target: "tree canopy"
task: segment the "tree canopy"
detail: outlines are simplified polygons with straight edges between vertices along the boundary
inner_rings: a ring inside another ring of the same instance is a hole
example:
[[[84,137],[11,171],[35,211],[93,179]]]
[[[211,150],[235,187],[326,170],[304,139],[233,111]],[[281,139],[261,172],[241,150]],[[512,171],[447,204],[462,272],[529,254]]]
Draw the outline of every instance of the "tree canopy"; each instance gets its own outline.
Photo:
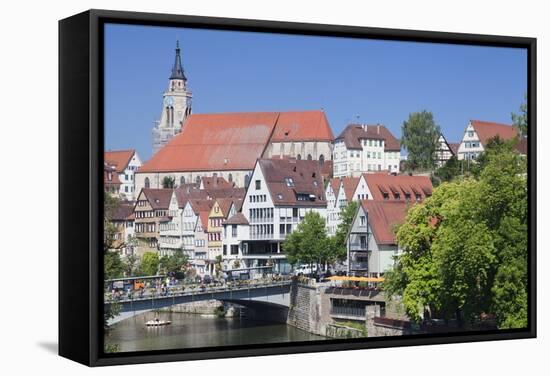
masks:
[[[289,262],[294,265],[301,263],[318,265],[329,261],[331,257],[329,254],[330,249],[328,244],[324,218],[317,212],[309,211],[305,216],[303,220],[292,233],[287,236],[282,246]]]
[[[173,188],[175,188],[175,177],[171,176],[165,176],[162,180],[162,185],[164,189]]]
[[[140,270],[143,275],[156,275],[158,271],[160,261],[159,258],[158,253],[154,252],[145,252],[141,258]]]
[[[408,315],[418,321],[426,309],[432,317],[448,319],[456,317],[463,326],[472,323],[482,313],[495,313],[500,328],[519,328],[527,326],[527,192],[525,162],[515,153],[511,144],[503,143],[486,151],[484,165],[477,177],[445,183],[434,189],[432,197],[410,209],[405,222],[397,231],[397,239],[404,252],[398,258],[395,267],[387,273],[383,287],[389,295],[400,295]]]
[[[350,201],[341,211],[341,221],[338,226],[333,240],[335,244],[334,245],[335,258],[340,261],[345,260],[347,256],[347,251],[346,242],[348,233],[351,226],[354,218],[358,210],[359,204],[357,201]]]
[[[171,273],[176,273],[183,272],[187,266],[189,261],[189,257],[183,253],[182,249],[178,249],[173,254],[169,256],[165,256],[161,257],[159,261],[160,267],[164,273],[168,274]]]
[[[514,126],[518,128],[518,130],[522,136],[527,136],[528,130],[528,118],[527,97],[527,93],[524,96],[524,102],[520,104],[519,111],[521,112],[518,114],[511,112],[511,116]]]
[[[402,125],[402,132],[401,145],[406,148],[408,153],[407,161],[407,165],[411,170],[424,169],[431,169],[435,166],[434,156],[438,146],[438,141],[440,134],[440,127],[436,124],[432,113],[424,110],[420,112],[411,113],[408,119]]]

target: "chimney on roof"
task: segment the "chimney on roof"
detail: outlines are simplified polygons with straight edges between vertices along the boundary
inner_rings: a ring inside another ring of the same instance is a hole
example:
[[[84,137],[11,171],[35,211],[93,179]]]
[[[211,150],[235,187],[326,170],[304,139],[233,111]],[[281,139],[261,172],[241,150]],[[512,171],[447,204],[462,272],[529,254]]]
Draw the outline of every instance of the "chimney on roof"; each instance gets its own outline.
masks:
[[[380,126],[381,125],[377,124],[377,134],[380,134]]]

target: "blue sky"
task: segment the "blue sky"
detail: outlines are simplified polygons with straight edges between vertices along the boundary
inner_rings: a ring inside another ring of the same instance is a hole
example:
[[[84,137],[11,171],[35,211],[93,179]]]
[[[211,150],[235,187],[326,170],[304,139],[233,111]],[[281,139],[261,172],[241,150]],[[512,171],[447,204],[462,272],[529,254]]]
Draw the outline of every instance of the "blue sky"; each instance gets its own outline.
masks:
[[[348,122],[383,123],[399,138],[402,122],[408,118],[409,113],[426,109],[433,113],[449,142],[458,142],[469,119],[510,123],[510,112],[517,112],[527,89],[527,51],[521,49],[370,40],[174,28],[108,24],[105,30],[105,146],[107,150],[135,148],[144,161],[151,156],[151,129],[160,116],[163,93],[166,89],[174,56],[175,41],[179,39],[189,88],[193,93],[193,113],[303,110],[324,109],[334,133],[338,135]]]

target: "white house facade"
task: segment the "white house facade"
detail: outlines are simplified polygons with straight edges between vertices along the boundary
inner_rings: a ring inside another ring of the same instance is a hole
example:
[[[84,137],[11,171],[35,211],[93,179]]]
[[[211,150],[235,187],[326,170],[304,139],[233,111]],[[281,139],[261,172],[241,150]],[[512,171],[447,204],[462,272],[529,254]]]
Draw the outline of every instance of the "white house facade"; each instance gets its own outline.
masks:
[[[354,176],[356,177],[365,172],[386,171],[393,173],[398,173],[400,169],[400,145],[398,141],[384,125],[365,125],[351,124],[335,139],[333,151],[333,165],[334,177]]]
[[[224,224],[225,230],[224,247],[227,251],[224,257],[229,265],[237,258],[241,268],[251,268],[251,276],[258,272],[255,268],[272,267],[275,272],[288,273],[291,268],[281,247],[282,243],[288,234],[292,232],[304,218],[307,212],[314,211],[326,219],[326,203],[318,161],[298,160],[274,160],[262,159],[257,162],[243,202],[241,212],[229,218]]]
[[[491,122],[476,120],[471,120],[466,127],[464,134],[457,151],[459,161],[460,160],[476,160],[483,151],[492,138],[498,137],[502,140],[510,140],[518,137],[518,132],[516,128],[511,125]]]
[[[136,151],[132,149],[128,150],[108,151],[104,152],[104,159],[106,164],[113,167],[117,174],[120,184],[119,196],[123,199],[129,201],[133,201],[137,197],[136,190],[135,177],[136,173],[142,165],[141,160]]]
[[[396,240],[394,230],[395,226],[403,222],[405,218],[408,204],[406,202],[363,200],[355,217],[348,235],[347,241],[348,257],[347,255],[348,275],[359,276],[380,277],[394,265],[395,259],[401,252]]]

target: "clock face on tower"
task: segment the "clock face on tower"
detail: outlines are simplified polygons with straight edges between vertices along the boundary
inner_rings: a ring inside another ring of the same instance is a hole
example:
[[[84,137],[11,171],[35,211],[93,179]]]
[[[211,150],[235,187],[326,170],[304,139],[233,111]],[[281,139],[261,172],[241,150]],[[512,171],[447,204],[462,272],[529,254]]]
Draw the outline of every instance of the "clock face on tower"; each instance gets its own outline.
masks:
[[[169,96],[168,96],[164,98],[164,105],[167,106],[173,106],[174,102],[174,101],[173,97]]]

